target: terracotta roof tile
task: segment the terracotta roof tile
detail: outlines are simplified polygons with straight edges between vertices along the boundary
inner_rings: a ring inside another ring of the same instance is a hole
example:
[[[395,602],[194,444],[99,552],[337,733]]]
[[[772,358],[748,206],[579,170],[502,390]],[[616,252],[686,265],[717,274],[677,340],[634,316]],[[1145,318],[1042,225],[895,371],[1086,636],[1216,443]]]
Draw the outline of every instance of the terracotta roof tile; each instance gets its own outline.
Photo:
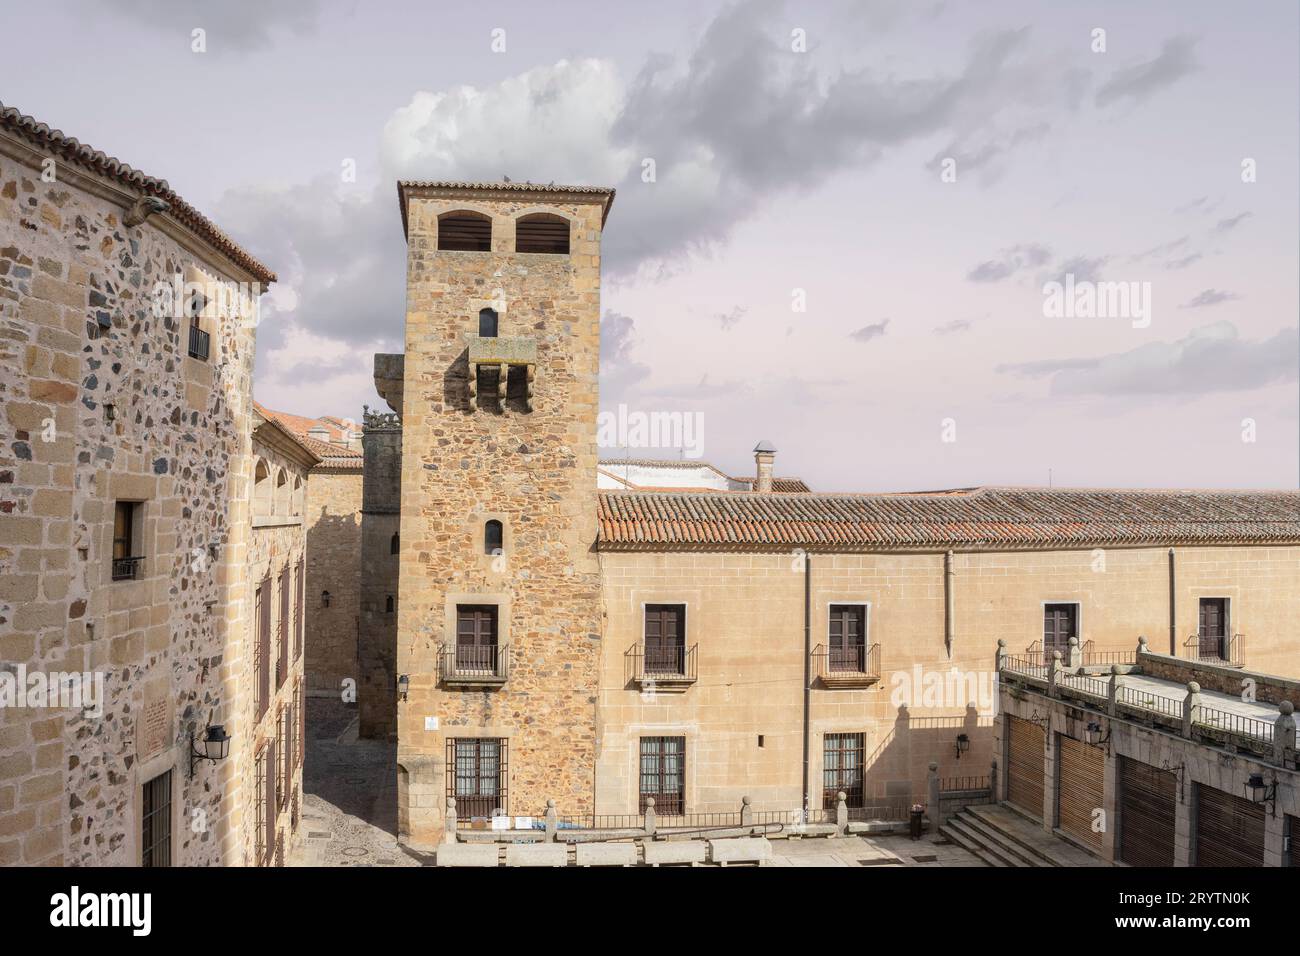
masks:
[[[1300,491],[1177,491],[987,488],[960,493],[848,495],[601,491],[598,496],[600,547],[606,550],[718,549],[773,550],[797,547],[825,551],[870,551],[946,549],[997,550],[1179,544],[1300,543]]]
[[[150,176],[31,117],[0,103],[0,127],[22,136],[44,151],[97,173],[110,177],[145,196],[155,196],[167,202],[170,207],[166,214],[214,246],[260,281],[268,283],[276,281],[276,274],[243,249],[213,223],[176,193],[165,180]]]

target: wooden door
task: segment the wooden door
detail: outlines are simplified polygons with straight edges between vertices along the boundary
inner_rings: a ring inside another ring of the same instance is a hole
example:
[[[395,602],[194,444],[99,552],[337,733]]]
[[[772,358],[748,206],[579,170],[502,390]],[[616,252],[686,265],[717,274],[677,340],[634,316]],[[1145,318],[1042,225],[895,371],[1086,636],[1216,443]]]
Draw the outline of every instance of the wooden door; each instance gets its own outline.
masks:
[[[865,607],[860,605],[831,605],[829,610],[828,655],[828,670],[858,672],[865,670],[864,650],[865,644]]]
[[[1223,658],[1227,624],[1227,601],[1222,598],[1201,598],[1199,604],[1199,651],[1202,658]]]
[[[645,672],[650,673],[680,674],[684,671],[684,632],[683,628],[684,608],[680,605],[647,605],[645,613]]]
[[[497,608],[493,605],[459,606],[457,617],[457,640],[456,655],[457,671],[494,671],[497,640]]]
[[[1009,772],[1008,801],[1037,819],[1043,818],[1044,785],[1045,733],[1037,724],[1027,720],[1006,716],[1006,727],[1009,739]]]
[[[1097,811],[1103,808],[1105,755],[1102,749],[1072,738],[1058,735],[1058,785],[1057,789],[1058,809],[1058,824],[1061,829],[1097,853],[1101,853],[1104,830],[1096,830]]]
[[[1077,604],[1046,604],[1044,608],[1044,634],[1043,639],[1044,663],[1050,662],[1054,651],[1060,651],[1064,660],[1068,658],[1069,642],[1071,637],[1077,637]]]
[[[1244,798],[1203,785],[1197,785],[1195,865],[1199,867],[1263,867],[1265,839],[1265,808]]]
[[[1174,849],[1177,781],[1175,772],[1162,769],[1122,756],[1119,760],[1120,777],[1119,781],[1120,825],[1118,856],[1121,862],[1131,866],[1153,867],[1174,865]]]

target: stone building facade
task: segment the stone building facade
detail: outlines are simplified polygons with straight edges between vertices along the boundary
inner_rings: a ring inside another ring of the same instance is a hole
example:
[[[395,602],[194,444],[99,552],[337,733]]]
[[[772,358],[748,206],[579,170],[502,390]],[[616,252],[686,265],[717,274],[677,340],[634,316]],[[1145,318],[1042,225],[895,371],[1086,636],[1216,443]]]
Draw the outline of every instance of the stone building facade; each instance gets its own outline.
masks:
[[[397,606],[399,591],[399,571],[402,463],[402,428],[396,413],[373,414],[366,410],[363,441],[365,464],[362,511],[360,606],[358,650],[359,695],[359,734],[366,739],[395,739],[397,733],[396,688]]]
[[[0,667],[0,769],[0,864],[214,865],[245,862],[248,822],[255,810],[247,783],[254,757],[248,705],[252,450],[251,394],[258,295],[275,278],[166,185],[9,108],[0,106]],[[211,723],[232,731],[227,757],[190,766],[190,751]],[[31,694],[41,683],[53,683],[58,700]]]
[[[760,810],[815,814],[848,790],[852,813],[896,815],[926,795],[932,761],[943,776],[988,777],[996,749],[997,676],[991,653],[1000,639],[1041,660],[1072,639],[1088,661],[1131,654],[1138,634],[1161,641],[1172,654],[1288,671],[1296,648],[1288,630],[1300,593],[1300,494],[1292,492],[1129,492],[981,488],[922,494],[818,495],[797,479],[774,478],[775,448],[759,444],[754,479],[737,478],[707,464],[595,459],[599,237],[612,195],[602,190],[519,184],[403,183],[398,189],[408,238],[406,354],[376,357],[376,386],[402,420],[399,593],[394,673],[376,668],[379,684],[396,678],[400,833],[412,845],[436,842],[452,798],[458,817],[539,816],[551,799],[566,816],[635,815],[654,798],[660,815],[733,811],[745,796]],[[376,630],[378,655],[390,638]]]

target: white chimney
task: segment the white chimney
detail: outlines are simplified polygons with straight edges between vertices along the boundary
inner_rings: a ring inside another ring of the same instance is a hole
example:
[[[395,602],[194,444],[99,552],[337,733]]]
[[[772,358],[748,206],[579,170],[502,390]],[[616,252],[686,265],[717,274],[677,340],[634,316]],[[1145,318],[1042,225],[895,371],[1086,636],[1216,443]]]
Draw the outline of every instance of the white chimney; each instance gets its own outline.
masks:
[[[774,460],[776,450],[772,443],[766,440],[761,442],[755,447],[756,475],[754,491],[760,493],[771,493],[773,489],[773,482]]]

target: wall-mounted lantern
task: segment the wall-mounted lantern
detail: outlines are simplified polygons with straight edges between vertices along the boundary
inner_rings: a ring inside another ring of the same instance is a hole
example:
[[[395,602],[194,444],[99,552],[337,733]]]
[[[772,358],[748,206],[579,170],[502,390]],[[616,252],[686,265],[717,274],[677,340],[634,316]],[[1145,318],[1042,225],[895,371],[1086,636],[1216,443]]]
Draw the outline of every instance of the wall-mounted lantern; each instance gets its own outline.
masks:
[[[209,725],[200,744],[196,744],[195,737],[191,734],[191,747],[190,776],[193,777],[195,762],[199,760],[208,760],[216,763],[228,756],[231,737],[226,732],[223,725]]]
[[[404,674],[399,676],[397,683],[397,688],[402,700],[405,701],[408,699],[409,686],[410,682],[409,675]]]
[[[1107,743],[1110,739],[1110,732],[1108,729],[1104,737],[1102,734],[1102,728],[1099,722],[1095,721],[1091,721],[1086,725],[1085,736],[1085,742],[1092,746],[1099,746]]]
[[[955,746],[956,757],[959,761],[963,753],[967,752],[970,747],[970,739],[967,734],[962,733],[956,736]]]
[[[1270,782],[1266,782],[1262,774],[1253,772],[1249,777],[1245,785],[1246,794],[1254,804],[1268,804],[1272,815],[1275,803],[1277,785],[1276,778]]]

